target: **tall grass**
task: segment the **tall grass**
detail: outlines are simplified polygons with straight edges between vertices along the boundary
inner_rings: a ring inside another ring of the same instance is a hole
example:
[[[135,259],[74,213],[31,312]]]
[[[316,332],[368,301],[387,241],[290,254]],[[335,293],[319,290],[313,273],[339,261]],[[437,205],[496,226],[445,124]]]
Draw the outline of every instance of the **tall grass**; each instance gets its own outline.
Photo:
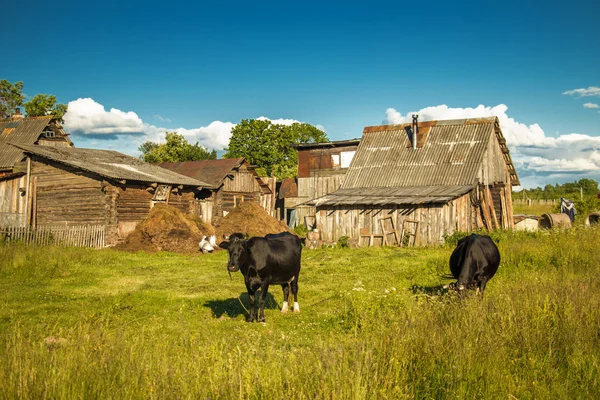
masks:
[[[225,252],[197,257],[168,254],[131,254],[108,250],[41,248],[6,245],[0,247],[0,398],[103,398],[134,399],[195,398],[387,399],[410,398],[600,398],[600,255],[597,250],[600,234],[599,229],[576,229],[547,233],[506,232],[494,235],[502,255],[501,267],[486,289],[485,299],[475,296],[459,299],[442,289],[452,247],[413,249],[384,248],[304,250],[299,286],[300,314],[280,314],[281,290],[272,286],[266,324],[245,324],[241,301],[247,305],[241,274],[228,279]]]

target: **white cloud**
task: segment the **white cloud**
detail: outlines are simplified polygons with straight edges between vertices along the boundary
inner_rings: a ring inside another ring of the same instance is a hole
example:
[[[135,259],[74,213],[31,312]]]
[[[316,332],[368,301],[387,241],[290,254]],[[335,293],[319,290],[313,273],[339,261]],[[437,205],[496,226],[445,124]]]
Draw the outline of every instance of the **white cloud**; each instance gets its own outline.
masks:
[[[108,111],[105,110],[104,106],[89,98],[81,98],[68,103],[68,111],[64,117],[65,125],[71,133],[81,133],[98,135],[113,134],[117,133],[122,134],[130,134],[134,133],[139,134],[144,132],[144,124],[135,112],[126,112],[113,108]]]
[[[492,107],[480,105],[474,108],[452,108],[445,105],[424,108],[418,111],[409,112],[404,115],[392,108],[386,110],[384,124],[397,124],[408,123],[412,121],[412,114],[419,114],[419,121],[471,118],[497,116],[499,120],[501,128],[511,152],[511,156],[523,187],[527,188],[540,186],[539,182],[551,183],[571,181],[587,176],[600,182],[600,136],[594,136],[576,133],[567,134],[549,138],[538,124],[527,125],[516,121],[507,114],[508,107],[503,104]]]
[[[582,106],[585,108],[596,109],[600,108],[600,105],[593,103],[586,103]]]
[[[159,120],[161,121],[168,122],[172,122],[171,119],[163,117],[162,116],[158,114],[154,114],[154,117]]]
[[[563,92],[563,95],[570,95],[579,97],[596,96],[600,96],[600,87],[592,86],[591,86],[587,88],[588,89],[582,88],[570,90]]]

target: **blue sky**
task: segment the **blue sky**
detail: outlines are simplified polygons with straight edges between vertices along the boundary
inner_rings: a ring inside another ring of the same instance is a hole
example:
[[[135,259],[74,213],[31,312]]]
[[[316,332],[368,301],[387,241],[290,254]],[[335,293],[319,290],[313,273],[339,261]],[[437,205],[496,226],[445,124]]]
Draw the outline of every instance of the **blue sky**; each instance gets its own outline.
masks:
[[[600,181],[600,88],[600,2],[504,2],[500,3],[410,2],[231,2],[103,2],[89,6],[81,2],[29,2],[26,8],[17,1],[3,5],[2,41],[5,49],[0,66],[0,79],[25,82],[25,94],[50,93],[70,106],[65,123],[78,147],[116,149],[135,156],[139,144],[146,140],[160,141],[166,129],[180,131],[191,141],[219,150],[227,143],[231,127],[245,117],[303,121],[323,127],[332,141],[360,137],[364,126],[405,121],[416,110],[422,119],[498,115],[524,187],[529,187],[590,177]]]

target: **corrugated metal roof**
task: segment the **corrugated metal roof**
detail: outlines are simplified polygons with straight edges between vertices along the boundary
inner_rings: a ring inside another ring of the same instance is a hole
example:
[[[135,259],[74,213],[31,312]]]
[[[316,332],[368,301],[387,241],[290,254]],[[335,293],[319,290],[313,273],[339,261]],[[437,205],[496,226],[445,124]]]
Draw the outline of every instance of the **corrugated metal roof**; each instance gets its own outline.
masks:
[[[168,162],[158,163],[159,166],[183,175],[209,183],[213,187],[217,188],[223,184],[223,181],[232,170],[239,167],[245,160],[244,158],[231,158],[229,159],[206,160],[198,161],[174,162]]]
[[[406,187],[386,188],[364,188],[342,189],[335,192],[316,199],[313,199],[300,205],[322,206],[327,205],[380,205],[393,204],[397,205],[418,204],[430,204],[445,203],[467,193],[474,188],[472,185],[439,185],[435,186]]]
[[[413,150],[410,137],[406,130],[408,125],[390,125],[375,127],[366,127],[363,137],[340,189],[359,188],[404,187],[473,185],[487,146],[493,135],[496,118],[489,118],[472,120],[430,121],[421,123],[427,135],[426,141],[421,148]]]
[[[32,145],[36,142],[46,126],[50,123],[52,116],[40,117],[26,118],[15,121],[8,120],[0,121],[0,170],[5,169],[12,169],[15,163],[23,160],[23,151],[16,147],[9,145],[8,143],[24,145]]]
[[[150,164],[133,157],[115,151],[64,147],[51,147],[32,145],[15,145],[27,152],[64,164],[97,174],[111,179],[122,180],[128,180],[144,182],[165,184],[210,187],[208,183],[182,175],[156,165]]]

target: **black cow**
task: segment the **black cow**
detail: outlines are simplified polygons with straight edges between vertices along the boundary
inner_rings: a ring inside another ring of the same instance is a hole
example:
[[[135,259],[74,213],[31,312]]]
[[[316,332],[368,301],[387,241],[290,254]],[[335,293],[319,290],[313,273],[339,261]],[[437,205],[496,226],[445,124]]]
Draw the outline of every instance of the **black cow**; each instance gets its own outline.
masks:
[[[284,232],[278,234],[271,234],[264,237],[254,237],[247,240],[243,234],[232,234],[228,241],[223,242],[219,245],[229,251],[228,271],[233,272],[240,270],[243,274],[249,297],[250,307],[250,314],[247,319],[251,323],[254,319],[256,314],[255,309],[255,294],[257,290],[261,289],[258,301],[260,309],[257,322],[264,322],[264,307],[269,284],[281,284],[285,298],[281,312],[287,312],[290,287],[294,297],[293,312],[299,312],[299,307],[297,294],[298,290],[298,277],[301,265],[301,254],[302,246],[300,238],[290,233]]]
[[[472,234],[459,241],[450,258],[450,269],[453,276],[457,279],[456,288],[460,290],[476,288],[478,292],[483,293],[487,282],[493,277],[497,270],[500,262],[500,254],[496,245],[489,236]]]

